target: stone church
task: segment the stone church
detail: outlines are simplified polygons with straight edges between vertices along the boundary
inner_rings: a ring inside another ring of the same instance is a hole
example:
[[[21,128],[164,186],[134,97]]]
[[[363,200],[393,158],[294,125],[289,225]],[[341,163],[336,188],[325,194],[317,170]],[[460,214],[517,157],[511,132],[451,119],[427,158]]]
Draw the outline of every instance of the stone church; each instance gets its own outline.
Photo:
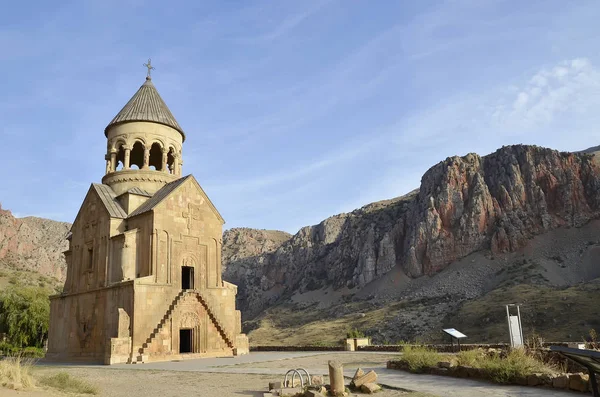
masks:
[[[47,359],[53,361],[76,361],[99,362],[106,364],[129,363],[244,354],[248,352],[248,339],[241,331],[241,313],[235,309],[236,286],[222,280],[221,248],[223,219],[193,175],[182,176],[182,152],[185,133],[160,96],[151,79],[150,66],[146,81],[104,130],[107,140],[106,171],[101,184],[92,183],[75,219],[68,237],[70,248],[66,251],[67,275],[63,293],[51,297],[51,308]]]

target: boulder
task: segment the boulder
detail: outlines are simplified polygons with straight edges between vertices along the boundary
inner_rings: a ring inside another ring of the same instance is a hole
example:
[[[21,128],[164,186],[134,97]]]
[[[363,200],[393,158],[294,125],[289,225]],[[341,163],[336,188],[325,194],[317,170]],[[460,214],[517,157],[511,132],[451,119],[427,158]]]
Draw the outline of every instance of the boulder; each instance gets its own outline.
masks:
[[[313,390],[309,390],[303,395],[306,397],[323,397],[326,396],[319,391]]]
[[[364,383],[366,384],[362,384],[360,388],[362,392],[369,394],[371,394],[380,390],[381,388],[380,386],[374,383]]]

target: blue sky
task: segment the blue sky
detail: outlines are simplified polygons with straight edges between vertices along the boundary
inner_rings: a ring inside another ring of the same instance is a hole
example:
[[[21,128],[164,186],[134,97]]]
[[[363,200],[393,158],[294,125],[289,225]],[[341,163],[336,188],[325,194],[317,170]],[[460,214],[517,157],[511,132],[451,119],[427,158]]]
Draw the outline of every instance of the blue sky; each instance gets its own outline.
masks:
[[[193,173],[227,221],[225,227],[248,227],[285,230],[291,233],[337,213],[347,212],[373,201],[399,196],[419,186],[421,175],[431,166],[449,156],[476,152],[485,155],[506,144],[526,143],[573,151],[600,144],[600,3],[596,1],[502,1],[496,0],[406,1],[313,0],[291,1],[192,1],[94,0],[86,1],[28,1],[7,3],[0,14],[0,128],[4,165],[0,171],[0,203],[18,216],[34,215],[72,222],[91,182],[99,182],[104,174],[105,126],[142,84],[146,73],[142,65],[150,56],[155,67],[153,82],[188,136],[183,150],[184,174]]]

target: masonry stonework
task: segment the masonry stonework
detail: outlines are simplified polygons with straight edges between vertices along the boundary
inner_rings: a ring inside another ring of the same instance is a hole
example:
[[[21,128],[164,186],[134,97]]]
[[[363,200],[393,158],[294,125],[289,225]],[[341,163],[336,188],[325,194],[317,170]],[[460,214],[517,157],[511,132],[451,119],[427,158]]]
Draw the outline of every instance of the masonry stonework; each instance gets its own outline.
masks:
[[[193,176],[182,176],[182,149],[185,135],[149,78],[105,129],[107,139],[106,172],[101,184],[92,184],[77,215],[68,238],[70,247],[65,253],[67,264],[67,276],[63,292],[51,297],[51,309],[47,360],[101,362],[105,364],[129,363],[244,354],[248,353],[248,339],[241,331],[241,314],[235,308],[236,286],[222,280],[221,247],[224,220]]]

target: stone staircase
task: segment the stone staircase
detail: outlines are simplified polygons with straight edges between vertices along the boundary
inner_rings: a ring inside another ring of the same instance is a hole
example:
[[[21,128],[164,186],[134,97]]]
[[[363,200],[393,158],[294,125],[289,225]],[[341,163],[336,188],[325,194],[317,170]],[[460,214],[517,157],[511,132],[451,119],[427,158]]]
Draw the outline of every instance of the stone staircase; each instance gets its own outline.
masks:
[[[188,290],[181,290],[172,301],[163,317],[150,335],[138,350],[138,354],[135,359],[131,359],[129,363],[134,364],[144,362],[144,355],[145,351],[150,345],[152,341],[166,323],[170,318],[175,308],[179,302],[183,297]]]
[[[147,357],[145,354],[146,349],[150,346],[153,340],[172,315],[174,310],[181,299],[187,294],[193,294],[204,307],[209,317],[228,347],[234,349],[234,338],[222,327],[222,323],[219,319],[216,311],[213,310],[212,306],[204,296],[197,290],[181,290],[169,306],[166,312],[160,321],[146,340],[138,350],[138,353],[135,359],[131,358],[128,363],[134,364],[145,362]]]
[[[198,300],[204,307],[209,317],[228,347],[233,349],[235,345],[234,344],[234,340],[231,334],[226,331],[222,326],[223,322],[219,318],[216,311],[215,311],[210,303],[198,290],[192,290]]]

